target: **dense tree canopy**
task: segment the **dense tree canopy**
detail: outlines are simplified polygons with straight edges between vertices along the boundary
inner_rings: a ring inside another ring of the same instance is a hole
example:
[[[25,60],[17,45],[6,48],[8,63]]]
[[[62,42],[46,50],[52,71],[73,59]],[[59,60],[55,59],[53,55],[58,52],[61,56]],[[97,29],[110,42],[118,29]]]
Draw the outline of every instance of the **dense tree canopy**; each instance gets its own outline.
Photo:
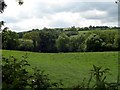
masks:
[[[69,37],[65,34],[60,34],[62,35],[59,35],[58,39],[56,41],[56,45],[59,52],[69,52],[69,45],[70,41]]]
[[[29,39],[33,41],[34,51],[38,51],[36,49],[38,45],[39,33],[35,31],[31,31],[33,32],[26,33],[23,35],[23,39]]]
[[[4,49],[13,50],[17,49],[19,43],[18,40],[18,34],[15,32],[13,32],[9,30],[6,28],[2,31],[2,48]]]
[[[56,33],[50,30],[47,31],[40,31],[39,35],[39,39],[38,44],[39,51],[44,52],[56,52],[56,46],[55,46],[57,35],[55,34]]]
[[[101,47],[102,43],[103,40],[97,35],[93,33],[94,34],[92,34],[87,38],[86,43],[86,47],[87,51],[101,51]]]
[[[120,39],[118,35],[118,33],[117,29],[98,30],[95,29],[90,31],[88,30],[84,31],[77,31],[79,30],[78,28],[74,29],[72,29],[76,27],[71,27],[71,30],[69,27],[68,30],[64,29],[60,29],[58,28],[52,29],[44,28],[40,30],[38,29],[33,29],[30,31],[26,32],[22,32],[18,33],[8,30],[8,28],[4,28],[4,29],[2,32],[3,36],[2,37],[3,47],[1,48],[6,49],[10,49],[14,50],[14,49],[26,51],[46,52],[52,52],[50,53],[57,52],[75,52],[92,51],[116,51],[120,50],[119,48],[120,42],[119,44]],[[71,33],[75,32],[74,31],[78,33],[74,34],[68,34],[68,32]]]

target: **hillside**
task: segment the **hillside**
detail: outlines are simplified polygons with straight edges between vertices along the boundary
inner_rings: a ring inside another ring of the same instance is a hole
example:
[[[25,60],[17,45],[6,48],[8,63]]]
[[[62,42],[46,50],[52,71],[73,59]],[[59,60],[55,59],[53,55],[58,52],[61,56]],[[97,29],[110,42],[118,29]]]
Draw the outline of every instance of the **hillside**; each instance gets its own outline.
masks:
[[[37,53],[31,52],[15,51],[3,50],[2,52],[3,56],[8,57],[11,55],[16,56],[14,57],[21,59],[19,58],[27,53],[28,57],[28,62],[31,64],[29,65],[33,66],[28,68],[30,72],[32,67],[38,67],[43,70],[45,70],[45,73],[49,74],[49,75],[52,80],[59,81],[61,78],[63,81],[64,87],[72,86],[82,82],[83,79],[86,78],[88,79],[90,70],[92,69],[92,65],[95,64],[93,65],[101,66],[105,68],[110,68],[111,75],[108,75],[107,80],[113,82],[115,82],[117,79],[118,69],[117,64],[118,56],[118,52],[95,52],[77,53]]]

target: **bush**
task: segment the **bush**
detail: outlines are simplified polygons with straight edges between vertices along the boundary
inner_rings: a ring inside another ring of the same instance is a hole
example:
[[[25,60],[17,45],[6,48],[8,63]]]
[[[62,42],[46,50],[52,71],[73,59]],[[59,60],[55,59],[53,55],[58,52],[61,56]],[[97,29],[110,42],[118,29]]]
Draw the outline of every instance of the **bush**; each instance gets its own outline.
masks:
[[[3,60],[2,69],[2,80],[3,78],[2,85],[2,89],[5,90],[14,90],[12,89],[17,90],[17,89],[20,90],[18,89],[23,90],[27,89],[34,90],[39,90],[43,88],[46,90],[49,88],[58,87],[58,86],[63,84],[60,82],[61,83],[51,82],[51,81],[48,77],[48,75],[44,74],[43,71],[36,68],[33,68],[33,74],[29,73],[27,69],[25,68],[28,66],[30,66],[27,61],[26,58],[27,60],[27,54],[24,56],[23,56],[21,60],[18,60],[12,56],[11,56],[8,58],[3,57],[2,60]]]
[[[3,82],[2,86],[3,90],[6,89],[4,90],[11,89],[22,89],[26,88],[26,87],[28,84],[28,80],[30,76],[28,72],[25,68],[26,66],[30,66],[26,60],[25,61],[26,57],[23,57],[21,61],[17,61],[17,59],[12,56],[8,58],[3,58],[5,57],[2,58],[3,62],[2,67],[2,77],[3,81],[1,82]]]

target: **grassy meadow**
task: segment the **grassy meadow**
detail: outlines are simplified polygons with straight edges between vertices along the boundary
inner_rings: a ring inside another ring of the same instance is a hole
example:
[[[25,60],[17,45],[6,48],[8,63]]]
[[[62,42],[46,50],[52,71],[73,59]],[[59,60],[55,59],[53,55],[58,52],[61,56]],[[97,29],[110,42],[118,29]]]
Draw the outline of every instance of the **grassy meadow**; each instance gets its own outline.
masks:
[[[90,76],[89,71],[93,68],[92,66],[93,64],[99,66],[103,66],[103,68],[109,68],[110,70],[111,75],[108,75],[107,77],[107,81],[114,82],[117,80],[118,68],[117,61],[118,63],[118,52],[94,52],[70,53],[38,53],[32,52],[18,51],[2,50],[2,54],[4,57],[8,57],[12,55],[13,56],[19,59],[24,55],[27,53],[28,57],[28,59],[27,59],[29,63],[32,67],[27,67],[30,72],[33,67],[37,67],[42,70],[45,70],[45,73],[49,74],[49,78],[53,80],[58,82],[59,80],[63,80],[64,87],[69,87],[78,84],[80,84],[83,80],[85,77],[88,81],[88,79]]]

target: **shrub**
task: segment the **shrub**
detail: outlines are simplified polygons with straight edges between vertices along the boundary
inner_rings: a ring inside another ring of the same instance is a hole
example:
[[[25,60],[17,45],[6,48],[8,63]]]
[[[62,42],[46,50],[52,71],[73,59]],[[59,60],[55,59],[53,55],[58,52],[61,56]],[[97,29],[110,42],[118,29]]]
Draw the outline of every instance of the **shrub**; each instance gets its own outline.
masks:
[[[44,89],[47,90],[49,88],[58,87],[59,85],[63,85],[62,84],[61,82],[57,83],[55,82],[51,82],[51,81],[48,77],[48,75],[44,74],[43,71],[36,68],[33,68],[33,74],[29,73],[27,69],[26,70],[26,66],[30,66],[27,61],[26,58],[27,60],[27,54],[24,56],[23,56],[21,60],[18,60],[12,56],[11,56],[8,58],[3,57],[2,60],[3,61],[2,68],[2,80],[3,78],[2,85],[2,89],[5,90],[14,90],[12,89],[17,90],[17,89],[20,90],[18,89],[23,90],[27,89],[36,90]]]
[[[17,61],[17,59],[12,56],[8,58],[4,58],[3,56],[2,61],[3,61],[2,68],[2,79],[3,79],[2,83],[3,81],[2,88],[7,90],[8,89],[23,89],[28,85],[28,81],[27,81],[29,78],[29,74],[27,70],[25,68],[26,66],[30,66],[26,60],[26,57],[23,57],[21,61]]]

